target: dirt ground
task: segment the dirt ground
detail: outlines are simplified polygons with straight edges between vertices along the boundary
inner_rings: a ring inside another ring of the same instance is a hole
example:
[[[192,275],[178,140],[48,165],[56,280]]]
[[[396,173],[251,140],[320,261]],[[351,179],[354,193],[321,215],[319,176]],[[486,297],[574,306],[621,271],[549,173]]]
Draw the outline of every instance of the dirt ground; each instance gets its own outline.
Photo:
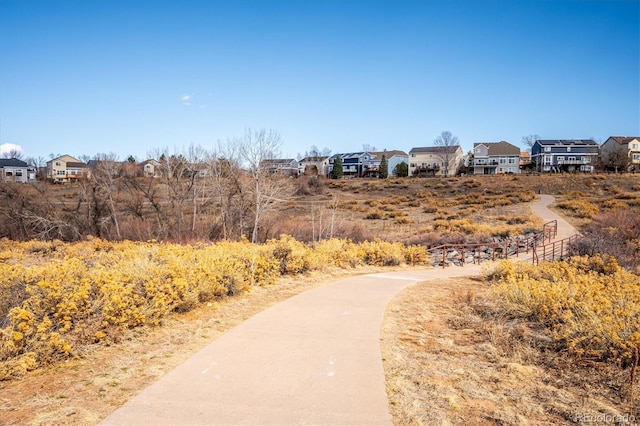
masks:
[[[574,363],[558,352],[545,332],[532,324],[518,324],[495,318],[486,313],[490,312],[489,284],[479,278],[430,281],[409,287],[396,296],[388,306],[382,330],[382,349],[391,411],[396,425],[514,425],[599,424],[639,424],[640,411],[631,409],[629,402],[628,374],[615,367]],[[639,395],[637,383],[634,394]]]

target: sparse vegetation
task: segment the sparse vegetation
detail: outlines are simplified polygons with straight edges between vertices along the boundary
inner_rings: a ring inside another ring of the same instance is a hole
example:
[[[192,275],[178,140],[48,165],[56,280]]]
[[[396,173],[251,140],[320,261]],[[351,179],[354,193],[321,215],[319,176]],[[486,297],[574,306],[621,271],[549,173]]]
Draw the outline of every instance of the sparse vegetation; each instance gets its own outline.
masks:
[[[562,422],[573,418],[576,404],[591,412],[622,413],[629,409],[630,369],[633,363],[633,322],[638,323],[633,290],[637,284],[620,266],[638,272],[638,216],[640,176],[552,175],[510,178],[502,176],[437,179],[389,179],[383,180],[303,178],[292,180],[298,194],[261,220],[258,234],[263,244],[250,244],[239,236],[211,245],[223,232],[211,215],[220,207],[198,210],[197,230],[186,245],[150,242],[153,230],[136,225],[159,219],[170,223],[169,212],[146,201],[136,205],[133,189],[116,187],[114,199],[121,236],[134,235],[145,242],[115,242],[91,237],[77,213],[84,191],[79,185],[44,187],[6,185],[0,188],[0,211],[9,221],[0,223],[0,232],[15,232],[18,239],[29,239],[31,222],[19,222],[34,212],[51,227],[42,240],[19,243],[0,240],[0,359],[3,378],[18,377],[61,359],[83,362],[79,357],[128,343],[161,328],[147,325],[175,323],[175,315],[202,315],[201,307],[249,297],[278,291],[273,280],[332,269],[426,264],[426,248],[445,243],[475,242],[525,233],[541,225],[527,207],[538,191],[555,194],[561,211],[574,213],[584,235],[574,249],[581,254],[607,253],[617,259],[586,260],[520,278],[530,284],[548,280],[523,300],[544,296],[552,298],[534,306],[550,306],[548,316],[542,320],[487,292],[488,284],[474,281],[454,285],[456,294],[428,292],[416,305],[402,304],[407,317],[395,328],[404,335],[401,361],[408,371],[393,371],[392,380],[409,380],[399,392],[424,392],[419,398],[432,398],[434,404],[426,407],[423,400],[408,400],[410,413],[396,414],[397,423],[431,424],[433,412],[457,425],[477,419],[506,423]],[[574,299],[566,299],[574,283],[586,299],[602,302],[602,309],[589,311]],[[142,188],[154,202],[164,203],[161,184]],[[623,298],[630,300],[627,313],[600,326],[595,320],[619,313]],[[439,312],[431,296],[437,293],[451,304]],[[106,209],[102,229],[115,233],[115,224],[107,219],[114,211]],[[582,307],[569,318],[556,315],[566,306]],[[496,271],[493,278],[506,282],[511,266]],[[584,376],[600,374],[602,385],[585,384]],[[616,324],[623,324],[625,338],[616,339]],[[590,331],[592,338],[579,338],[573,330]],[[80,242],[63,244],[56,236]],[[609,305],[602,297],[619,297]],[[464,364],[471,353],[475,365]],[[567,294],[554,294],[560,286]]]

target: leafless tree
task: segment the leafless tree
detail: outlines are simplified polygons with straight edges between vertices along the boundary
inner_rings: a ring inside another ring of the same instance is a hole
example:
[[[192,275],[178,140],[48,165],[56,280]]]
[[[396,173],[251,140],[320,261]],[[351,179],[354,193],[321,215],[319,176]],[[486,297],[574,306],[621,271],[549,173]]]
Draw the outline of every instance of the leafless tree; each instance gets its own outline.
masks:
[[[604,156],[605,166],[614,170],[617,174],[620,170],[627,171],[630,161],[627,151],[619,144],[615,143],[612,149],[608,151],[606,151]]]
[[[455,159],[455,153],[460,144],[458,138],[448,131],[444,131],[433,141],[436,148],[436,154],[442,165],[442,176],[448,176],[450,168],[453,166],[457,167],[457,164],[453,164],[453,160]]]
[[[17,159],[21,160],[23,157],[23,155],[21,151],[17,149],[13,148],[3,152],[1,158],[10,159],[14,158]]]
[[[239,238],[244,234],[245,218],[250,207],[245,189],[244,180],[245,173],[242,169],[240,163],[240,148],[234,139],[223,142],[218,142],[216,150],[209,155],[208,168],[208,173],[210,177],[210,189],[214,207],[215,215],[220,220],[219,224],[220,228],[212,237],[216,238],[231,239]]]
[[[540,136],[536,134],[531,134],[522,138],[522,145],[526,147],[529,152],[530,152],[532,148],[536,141],[540,139]]]
[[[96,204],[105,204],[108,212],[108,216],[115,228],[117,238],[122,239],[118,217],[118,212],[115,195],[117,191],[116,184],[116,180],[120,175],[122,167],[119,161],[117,154],[113,153],[105,154],[101,153],[96,155],[93,159],[95,166],[89,178],[90,181],[93,185],[93,194]],[[96,200],[99,196],[103,200]]]
[[[288,178],[278,174],[271,173],[262,160],[275,158],[279,152],[281,144],[280,134],[273,130],[268,130],[251,131],[249,128],[238,142],[241,158],[247,168],[251,181],[250,191],[253,207],[253,228],[251,234],[251,241],[255,243],[258,239],[258,233],[260,222],[264,214],[271,210],[278,204],[288,200],[293,195],[293,188]]]

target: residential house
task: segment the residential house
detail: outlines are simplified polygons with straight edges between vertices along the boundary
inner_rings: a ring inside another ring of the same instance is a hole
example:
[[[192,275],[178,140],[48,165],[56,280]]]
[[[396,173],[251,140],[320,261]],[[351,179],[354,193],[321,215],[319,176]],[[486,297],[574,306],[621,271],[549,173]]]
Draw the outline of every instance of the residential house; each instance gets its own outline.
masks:
[[[382,160],[382,156],[384,155],[387,162],[388,176],[396,176],[395,170],[397,166],[403,162],[408,165],[409,161],[409,157],[407,153],[403,151],[399,150],[384,150],[386,151],[369,152],[373,156],[372,160],[373,164],[373,169],[379,171],[379,167]]]
[[[520,148],[505,141],[499,142],[488,142],[474,143],[473,160],[473,175],[512,174],[520,174]]]
[[[87,162],[87,166],[93,175],[97,172],[104,175],[109,174],[114,178],[119,177],[121,172],[123,163],[111,160],[90,160]]]
[[[163,176],[160,162],[154,159],[149,159],[139,164],[142,169],[142,175],[145,177],[158,178]]]
[[[298,174],[325,176],[329,175],[328,174],[329,164],[329,156],[308,156],[298,161]]]
[[[640,137],[610,136],[601,146],[601,158],[604,166],[608,169],[618,171],[640,171]]]
[[[89,169],[86,164],[69,155],[63,155],[47,162],[47,169],[46,178],[56,183],[69,182],[73,182],[80,178],[87,177],[89,174]]]
[[[597,143],[590,139],[580,139],[578,140],[536,140],[531,149],[531,160],[535,170],[542,172],[593,172],[599,156],[599,147]]]
[[[294,159],[265,159],[260,161],[260,167],[264,167],[271,173],[277,173],[289,176],[298,176],[298,162]]]
[[[21,160],[14,158],[9,159],[0,159],[0,182],[7,182],[26,183],[35,181],[35,167],[29,167],[27,163]]]
[[[342,158],[343,176],[346,177],[355,177],[364,176],[368,170],[372,169],[375,165],[373,161],[373,154],[366,152],[354,152],[352,153],[341,153],[332,155],[329,160],[328,174],[331,174],[335,160],[338,156]]]
[[[412,148],[409,152],[409,176],[455,176],[460,170],[463,165],[464,159],[464,154],[460,145],[452,145],[450,146],[443,146],[421,147]]]

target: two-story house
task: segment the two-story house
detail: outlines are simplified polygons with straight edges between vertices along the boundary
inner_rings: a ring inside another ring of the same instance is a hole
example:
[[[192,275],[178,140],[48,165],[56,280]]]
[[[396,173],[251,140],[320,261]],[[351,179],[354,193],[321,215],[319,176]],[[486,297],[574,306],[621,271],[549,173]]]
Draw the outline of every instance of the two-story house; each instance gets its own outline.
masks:
[[[449,146],[416,147],[409,150],[409,176],[455,176],[460,170],[464,161],[464,154],[460,145],[453,145]]]
[[[379,151],[370,153],[373,157],[372,159],[373,169],[379,172],[379,168],[383,157],[384,156],[387,162],[388,176],[395,176],[395,171],[397,166],[403,162],[408,165],[408,154],[403,151],[399,150],[388,150],[384,151]]]
[[[26,183],[35,181],[35,167],[29,167],[27,163],[21,160],[14,158],[9,159],[0,159],[0,182],[7,182]]]
[[[604,166],[610,170],[623,171],[640,171],[640,137],[610,136],[601,146],[601,158]]]
[[[266,169],[270,173],[277,174],[281,174],[289,176],[298,176],[298,162],[294,159],[265,159],[260,161],[260,166]]]
[[[473,160],[473,174],[477,175],[510,174],[520,174],[520,156],[521,152],[519,148],[505,141],[499,142],[488,142],[474,143]]]
[[[149,159],[144,161],[139,165],[142,170],[142,176],[154,178],[158,178],[163,176],[162,171],[161,163],[154,159]]]
[[[47,162],[47,170],[46,175],[47,179],[57,183],[68,182],[72,182],[83,177],[87,177],[89,173],[89,169],[86,164],[69,155],[63,155]]]
[[[355,152],[351,153],[340,153],[332,155],[329,159],[328,174],[330,175],[333,169],[336,158],[340,157],[342,161],[343,175],[345,177],[358,177],[366,174],[367,170],[375,166],[372,153],[367,152]]]
[[[308,156],[298,161],[298,172],[299,174],[324,176],[328,176],[329,162],[329,156],[313,156]]]
[[[579,140],[536,140],[531,149],[531,160],[535,170],[541,172],[593,172],[599,155],[599,147],[597,143],[590,139],[581,139]]]

